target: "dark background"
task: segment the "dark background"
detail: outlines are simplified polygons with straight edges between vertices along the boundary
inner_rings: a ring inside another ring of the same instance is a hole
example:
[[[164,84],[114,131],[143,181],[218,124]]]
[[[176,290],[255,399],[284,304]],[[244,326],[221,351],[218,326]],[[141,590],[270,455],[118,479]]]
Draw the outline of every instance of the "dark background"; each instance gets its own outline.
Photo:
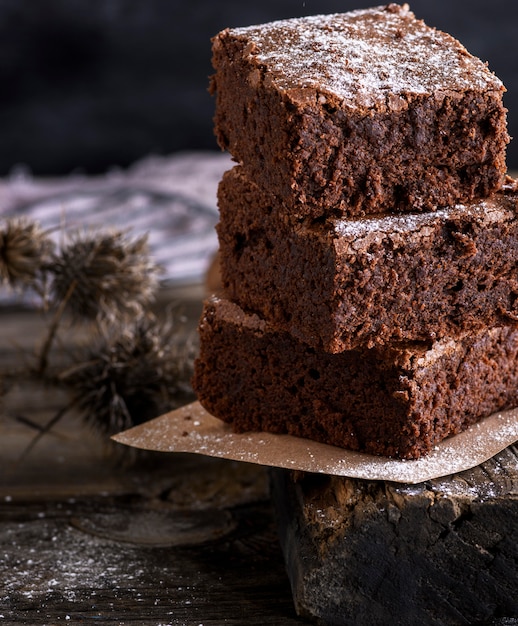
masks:
[[[218,149],[212,134],[213,103],[206,90],[210,73],[210,37],[225,27],[262,23],[274,19],[318,13],[338,12],[380,4],[374,0],[263,0],[259,2],[195,0],[180,2],[172,0],[0,0],[0,176],[8,175],[18,164],[26,165],[35,175],[61,175],[76,171],[99,174],[114,166],[125,167],[148,154],[169,154],[179,150]],[[518,2],[507,0],[413,0],[411,9],[429,24],[447,31],[459,38],[469,51],[486,61],[507,87],[506,101],[510,131],[517,139],[508,149],[508,164],[511,169],[518,169],[518,66],[516,62],[516,43],[518,39]]]

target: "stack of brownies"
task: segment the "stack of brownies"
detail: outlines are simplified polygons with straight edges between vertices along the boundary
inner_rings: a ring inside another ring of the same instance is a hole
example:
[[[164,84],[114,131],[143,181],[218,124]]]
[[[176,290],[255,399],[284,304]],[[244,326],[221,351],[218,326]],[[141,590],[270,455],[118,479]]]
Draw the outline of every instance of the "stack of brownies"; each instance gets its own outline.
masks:
[[[455,39],[418,21],[406,5],[390,5],[347,13],[285,20],[257,26],[224,30],[214,38],[212,91],[216,96],[215,128],[219,143],[239,164],[223,175],[218,194],[220,221],[218,225],[223,296],[206,301],[200,327],[200,351],[192,383],[203,407],[241,432],[250,430],[292,434],[355,450],[402,458],[419,458],[441,441],[496,411],[518,404],[518,189],[506,175],[505,151],[508,140],[502,83]]]

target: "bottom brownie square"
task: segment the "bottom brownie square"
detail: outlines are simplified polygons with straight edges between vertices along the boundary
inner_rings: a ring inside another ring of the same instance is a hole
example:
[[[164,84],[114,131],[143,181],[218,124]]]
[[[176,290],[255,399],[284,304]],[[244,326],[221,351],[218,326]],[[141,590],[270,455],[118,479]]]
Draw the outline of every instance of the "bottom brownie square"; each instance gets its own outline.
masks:
[[[195,364],[193,387],[201,404],[214,416],[231,424],[235,432],[264,431],[290,434],[345,448],[380,455],[412,459],[425,454],[446,437],[459,433],[483,417],[518,404],[518,330],[512,326],[497,326],[474,333],[457,340],[445,339],[430,344],[418,343],[350,350],[337,354],[321,352],[297,340],[287,333],[271,329],[257,316],[244,313],[236,304],[224,299],[214,298],[206,302],[199,328],[200,352]]]

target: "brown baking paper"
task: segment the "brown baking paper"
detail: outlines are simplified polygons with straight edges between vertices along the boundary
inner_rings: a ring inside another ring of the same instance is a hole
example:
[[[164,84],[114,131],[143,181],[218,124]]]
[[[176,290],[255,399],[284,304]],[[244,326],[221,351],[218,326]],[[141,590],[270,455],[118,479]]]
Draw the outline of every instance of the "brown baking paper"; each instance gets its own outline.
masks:
[[[210,414],[196,402],[113,436],[114,440],[125,445],[148,450],[167,452],[187,452],[270,466],[365,479],[390,481],[404,483],[415,483],[452,474],[479,465],[518,440],[518,408],[494,414],[471,427],[467,431],[443,441],[425,457],[415,460],[398,460],[355,452],[287,435],[278,435],[262,432],[235,434],[229,426]]]

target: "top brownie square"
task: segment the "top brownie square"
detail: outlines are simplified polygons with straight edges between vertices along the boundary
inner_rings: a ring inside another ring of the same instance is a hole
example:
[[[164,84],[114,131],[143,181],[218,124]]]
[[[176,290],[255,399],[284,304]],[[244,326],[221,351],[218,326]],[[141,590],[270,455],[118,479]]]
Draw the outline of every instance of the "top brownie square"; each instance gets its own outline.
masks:
[[[333,212],[333,217],[430,209],[489,196],[501,186],[506,167],[505,152],[508,137],[503,96],[506,88],[481,60],[469,54],[456,39],[417,20],[407,5],[390,5],[340,14],[310,16],[221,31],[213,40],[213,64],[216,71],[211,80],[211,92],[216,95],[215,130],[219,145],[244,166],[249,177],[282,199],[299,217],[319,218]]]

